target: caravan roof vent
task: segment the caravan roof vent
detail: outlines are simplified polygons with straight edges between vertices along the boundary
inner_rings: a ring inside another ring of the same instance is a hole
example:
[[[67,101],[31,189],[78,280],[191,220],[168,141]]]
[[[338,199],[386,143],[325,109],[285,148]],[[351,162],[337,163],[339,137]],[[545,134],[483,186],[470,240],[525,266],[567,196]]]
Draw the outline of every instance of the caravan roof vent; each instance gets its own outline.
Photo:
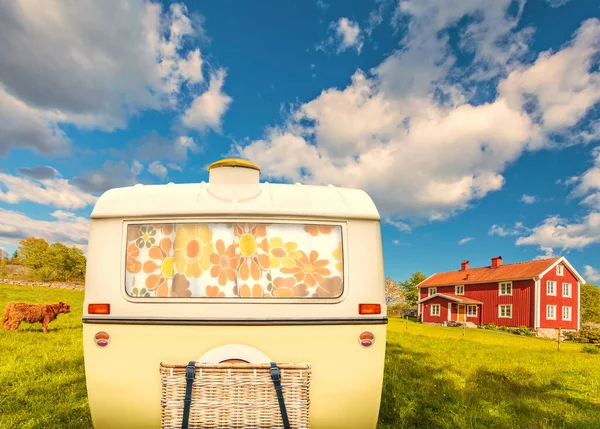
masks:
[[[235,158],[231,158],[229,159],[224,159],[213,163],[208,167],[209,177],[209,184],[222,185],[251,185],[258,184],[261,170],[259,166],[249,161]]]

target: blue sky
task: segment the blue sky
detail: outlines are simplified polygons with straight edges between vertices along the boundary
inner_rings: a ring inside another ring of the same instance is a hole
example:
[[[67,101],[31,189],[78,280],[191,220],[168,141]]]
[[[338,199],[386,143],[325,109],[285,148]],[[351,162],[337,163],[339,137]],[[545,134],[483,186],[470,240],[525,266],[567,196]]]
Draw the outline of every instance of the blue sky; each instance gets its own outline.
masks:
[[[600,6],[587,0],[487,1],[373,0],[369,1],[155,2],[132,0],[125,3],[82,1],[68,7],[52,0],[40,5],[7,3],[0,6],[0,40],[10,41],[0,44],[0,245],[11,253],[21,238],[32,235],[86,248],[89,215],[98,196],[108,188],[138,183],[195,182],[207,180],[206,165],[222,157],[237,156],[257,162],[263,169],[263,181],[343,185],[367,190],[381,211],[386,275],[401,281],[417,270],[427,274],[459,268],[464,258],[474,266],[488,265],[492,256],[501,255],[506,263],[563,254],[588,281],[600,283]]]

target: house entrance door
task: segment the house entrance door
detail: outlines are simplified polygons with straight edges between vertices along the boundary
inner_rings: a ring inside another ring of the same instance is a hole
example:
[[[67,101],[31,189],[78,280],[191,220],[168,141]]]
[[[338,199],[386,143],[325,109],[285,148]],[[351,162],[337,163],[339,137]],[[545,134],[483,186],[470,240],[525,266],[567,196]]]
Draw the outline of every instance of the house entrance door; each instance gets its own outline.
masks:
[[[464,322],[465,322],[465,305],[458,305],[458,312],[457,321],[461,323]]]

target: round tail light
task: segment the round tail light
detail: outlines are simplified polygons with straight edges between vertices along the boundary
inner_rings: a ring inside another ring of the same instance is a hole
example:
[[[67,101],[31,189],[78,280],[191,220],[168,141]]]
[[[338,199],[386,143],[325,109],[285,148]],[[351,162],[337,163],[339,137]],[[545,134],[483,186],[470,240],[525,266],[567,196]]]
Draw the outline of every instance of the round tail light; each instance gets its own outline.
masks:
[[[360,334],[359,339],[360,344],[364,347],[371,347],[374,342],[374,338],[375,340],[374,334],[368,331],[365,331]]]
[[[94,338],[95,342],[98,347],[105,347],[109,344],[110,338],[109,334],[107,332],[101,331],[96,334]]]

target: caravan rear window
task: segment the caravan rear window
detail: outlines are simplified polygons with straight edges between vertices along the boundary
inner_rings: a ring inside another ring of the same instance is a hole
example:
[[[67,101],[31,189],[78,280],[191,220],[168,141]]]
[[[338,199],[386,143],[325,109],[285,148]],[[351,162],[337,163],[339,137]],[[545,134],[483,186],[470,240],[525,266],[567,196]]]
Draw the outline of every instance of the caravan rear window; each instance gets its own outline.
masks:
[[[128,224],[127,229],[126,252],[126,292],[130,297],[145,298],[315,298],[339,298],[344,289],[342,243],[342,227],[337,225],[314,225],[287,223],[162,223],[158,224]]]

